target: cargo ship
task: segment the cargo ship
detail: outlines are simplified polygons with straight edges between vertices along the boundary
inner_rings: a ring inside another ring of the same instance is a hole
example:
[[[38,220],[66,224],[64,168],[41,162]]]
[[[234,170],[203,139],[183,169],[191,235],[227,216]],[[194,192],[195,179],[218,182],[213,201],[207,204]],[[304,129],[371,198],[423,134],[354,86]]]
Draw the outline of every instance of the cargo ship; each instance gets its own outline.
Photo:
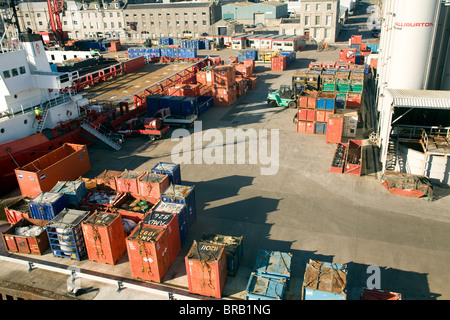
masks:
[[[21,33],[18,41],[2,41],[0,57],[0,98],[2,102],[0,106],[0,177],[2,182],[0,186],[0,194],[3,195],[13,190],[18,184],[13,170],[22,166],[67,143],[83,144],[88,145],[92,144],[88,134],[81,134],[82,130],[80,124],[84,122],[101,123],[108,120],[104,115],[108,112],[114,112],[114,110],[91,106],[88,100],[79,93],[75,85],[82,77],[76,70],[69,72],[56,72],[52,71],[41,36],[36,34],[28,33]]]

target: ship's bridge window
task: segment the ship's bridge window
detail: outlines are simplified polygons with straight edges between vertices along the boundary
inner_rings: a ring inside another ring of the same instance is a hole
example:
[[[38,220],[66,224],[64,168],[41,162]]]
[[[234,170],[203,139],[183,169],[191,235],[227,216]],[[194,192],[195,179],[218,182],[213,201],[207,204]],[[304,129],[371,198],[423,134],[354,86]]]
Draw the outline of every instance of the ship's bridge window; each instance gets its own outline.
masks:
[[[25,74],[26,72],[25,66],[21,66],[20,68],[19,66],[19,70],[20,74]]]
[[[9,70],[5,70],[4,72],[3,70],[3,77],[6,79],[11,77],[10,71]]]
[[[18,69],[16,68],[14,68],[10,71],[12,71],[12,75],[13,77],[18,76],[19,72],[18,74]]]

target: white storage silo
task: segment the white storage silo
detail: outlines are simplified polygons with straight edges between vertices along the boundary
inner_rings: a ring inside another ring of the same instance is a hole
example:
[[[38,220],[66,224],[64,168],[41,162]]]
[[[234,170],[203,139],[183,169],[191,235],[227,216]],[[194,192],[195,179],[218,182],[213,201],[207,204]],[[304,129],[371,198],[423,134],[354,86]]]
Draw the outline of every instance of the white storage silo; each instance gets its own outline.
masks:
[[[379,84],[381,88],[408,89],[424,89],[426,85],[425,81],[428,70],[428,66],[432,49],[437,17],[440,4],[440,0],[386,0],[382,13],[384,19],[381,32],[380,53],[379,67],[380,79]]]

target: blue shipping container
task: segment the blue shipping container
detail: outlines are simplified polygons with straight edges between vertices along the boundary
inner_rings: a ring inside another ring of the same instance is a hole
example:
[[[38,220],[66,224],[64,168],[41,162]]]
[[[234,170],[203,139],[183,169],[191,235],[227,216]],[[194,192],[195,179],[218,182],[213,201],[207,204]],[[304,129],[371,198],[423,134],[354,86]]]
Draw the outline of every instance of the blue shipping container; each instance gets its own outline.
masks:
[[[285,296],[286,288],[286,279],[284,278],[271,277],[267,275],[260,275],[252,272],[249,279],[246,289],[245,300],[284,300]]]
[[[178,219],[179,230],[181,246],[184,244],[188,234],[188,227],[186,213],[186,207],[184,204],[172,203],[168,203],[161,200],[153,210],[155,212],[162,212],[176,214]]]
[[[193,97],[183,97],[185,98],[181,100],[181,114],[184,116],[195,114],[198,106],[197,98]]]
[[[77,208],[82,200],[87,196],[87,192],[84,181],[59,181],[52,189],[50,192],[59,193],[64,195],[66,199],[67,205],[69,207]]]
[[[189,230],[196,219],[196,207],[195,190],[195,186],[187,186],[174,184],[170,184],[170,185],[164,192],[161,196],[161,200],[168,203],[175,203],[182,204],[186,205],[186,212],[187,224]]]
[[[316,123],[315,126],[315,133],[324,134],[326,133],[327,124],[325,123]]]
[[[309,260],[309,262],[306,266],[302,288],[302,300],[346,300],[347,275],[348,274],[346,265],[340,265],[340,264]]]
[[[51,220],[63,210],[67,207],[66,199],[63,194],[56,193],[52,192],[43,192],[28,203],[31,218],[36,219]]]
[[[204,113],[213,106],[213,98],[210,96],[199,96],[198,99],[197,115],[200,115]]]
[[[163,95],[162,95],[159,100],[160,105],[160,109],[170,108],[170,101],[172,97],[173,96]]]
[[[164,162],[159,162],[152,168],[151,172],[154,173],[160,174],[164,174],[168,175],[170,184],[171,183],[180,185],[181,183],[181,171],[180,166],[179,164]]]
[[[284,252],[276,251],[260,250],[257,255],[256,261],[254,266],[254,270],[257,274],[262,275],[268,275],[278,277],[282,277],[286,278],[286,282],[288,283],[291,273],[291,266],[292,254]]]
[[[182,107],[181,103],[184,98],[185,97],[177,96],[173,96],[169,99],[168,103],[171,115],[179,116],[182,115]]]
[[[159,94],[155,94],[151,95],[148,95],[146,98],[147,114],[149,117],[153,117],[157,111],[161,109],[160,104],[160,100],[163,95]]]

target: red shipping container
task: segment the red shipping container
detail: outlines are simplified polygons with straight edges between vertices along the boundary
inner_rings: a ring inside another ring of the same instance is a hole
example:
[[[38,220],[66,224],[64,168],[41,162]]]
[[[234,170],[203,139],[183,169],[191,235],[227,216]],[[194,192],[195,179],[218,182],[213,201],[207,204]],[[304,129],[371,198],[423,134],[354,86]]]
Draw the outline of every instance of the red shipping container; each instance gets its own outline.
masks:
[[[298,111],[298,120],[303,120],[303,121],[307,120],[307,110],[309,109],[299,108]]]
[[[56,149],[45,155],[23,166],[19,169],[15,169],[15,172],[22,196],[33,198],[37,196],[42,192],[49,192],[55,186],[58,181],[73,181],[87,172],[91,169],[87,147],[86,145],[81,145],[68,143],[64,143],[61,147]]]
[[[132,276],[135,278],[161,283],[163,278],[171,264],[171,258],[169,252],[169,243],[166,229],[140,223],[126,239],[127,245],[127,249]]]
[[[115,177],[116,181],[117,189],[118,192],[125,192],[138,194],[139,192],[138,185],[138,181],[140,177],[144,175],[144,173],[142,172],[125,170],[120,176]]]
[[[353,94],[349,93],[347,96],[346,104],[346,108],[357,109],[359,109],[361,105],[361,95],[359,94]]]
[[[297,132],[301,133],[305,133],[306,131],[306,121],[299,120],[298,122],[297,120]]]
[[[298,100],[298,107],[301,108],[307,108],[308,106],[308,97],[306,96],[299,96],[297,100]]]
[[[233,86],[234,87],[224,88],[214,88],[213,91],[213,102],[215,106],[229,106],[236,102],[237,98],[237,92],[235,87]]]
[[[49,220],[23,218],[1,234],[6,248],[8,252],[14,252],[32,254],[42,255],[50,247],[47,233],[45,227]],[[31,227],[36,226],[44,228],[39,234],[35,235],[16,235],[16,229],[24,226],[29,226]]]
[[[138,186],[139,194],[145,196],[156,198],[160,198],[162,193],[168,188],[170,183],[168,175],[157,174],[149,172],[147,172],[138,179]]]
[[[342,114],[331,114],[327,122],[326,142],[329,143],[340,143],[342,138],[343,127],[344,119],[344,115]]]
[[[23,218],[30,218],[29,213],[28,201],[24,198],[22,198],[18,200],[10,204],[9,203],[7,207],[4,207],[5,214],[8,221],[11,225],[13,225],[20,221]]]
[[[307,122],[306,125],[306,133],[309,133],[314,134],[315,132],[315,123],[313,122]]]
[[[286,69],[287,65],[287,57],[283,55],[278,55],[271,58],[271,70],[274,71],[283,71]]]
[[[257,85],[257,78],[255,77],[250,77],[246,78],[250,81],[248,81],[249,87],[249,89],[252,89],[256,87]]]
[[[250,65],[251,66],[251,70],[252,74],[254,73],[255,69],[255,60],[253,59],[246,59],[242,62],[246,65]]]
[[[167,88],[164,93],[165,95],[174,96],[181,96],[183,95],[183,91],[182,90],[183,86],[178,86],[180,85],[176,86],[175,86]]]
[[[89,218],[82,222],[82,227],[83,235],[89,260],[114,265],[126,251],[126,244],[125,240],[126,236],[123,226],[122,218],[119,214],[95,211]]]
[[[225,245],[200,242],[194,242],[185,258],[186,270],[189,292],[205,296],[221,298],[223,289],[225,285],[227,277],[226,252],[226,248]]]
[[[115,177],[120,176],[123,172],[119,171],[109,170],[105,170],[95,178],[96,186],[97,188],[102,189],[108,189],[117,190],[116,182]]]
[[[309,121],[305,121],[299,120],[297,123],[297,132],[302,133],[310,133],[314,134],[315,131],[315,127],[314,122]]]
[[[307,119],[305,120],[310,121],[315,121],[315,111],[317,110],[313,109],[307,109],[306,114],[307,112]]]
[[[351,38],[351,43],[350,43],[351,45],[356,44],[361,44],[362,42],[362,35],[352,35]]]
[[[113,207],[118,206],[125,200],[126,193],[122,192],[101,190],[102,189],[92,189],[89,193],[80,203],[80,208],[88,210],[99,210],[103,211],[107,210],[111,210]]]
[[[233,66],[229,65],[225,65],[221,66],[216,66],[213,70],[213,79],[214,77],[213,83],[214,85],[222,87],[229,87],[235,84],[236,78],[235,70]]]
[[[316,110],[316,118],[315,120],[319,122],[327,122],[329,118],[333,113],[332,111],[320,110]]]
[[[167,232],[169,244],[169,250],[171,258],[171,263],[174,262],[178,254],[181,250],[181,244],[179,228],[178,219],[177,215],[175,214],[164,212],[152,211],[146,215],[142,223],[153,226],[165,228]]]
[[[200,71],[196,73],[196,79],[197,83],[203,84],[208,86],[213,85],[213,74],[212,70],[207,70],[209,71]]]
[[[131,220],[137,223],[141,222],[148,213],[160,202],[160,198],[157,198],[140,195],[138,194],[126,193],[121,199],[119,203],[118,201],[110,211],[118,213],[124,218]]]
[[[362,172],[361,170],[362,168],[362,140],[355,140],[349,139],[347,147],[347,154],[346,161],[344,169],[344,173],[354,175],[360,176]]]

